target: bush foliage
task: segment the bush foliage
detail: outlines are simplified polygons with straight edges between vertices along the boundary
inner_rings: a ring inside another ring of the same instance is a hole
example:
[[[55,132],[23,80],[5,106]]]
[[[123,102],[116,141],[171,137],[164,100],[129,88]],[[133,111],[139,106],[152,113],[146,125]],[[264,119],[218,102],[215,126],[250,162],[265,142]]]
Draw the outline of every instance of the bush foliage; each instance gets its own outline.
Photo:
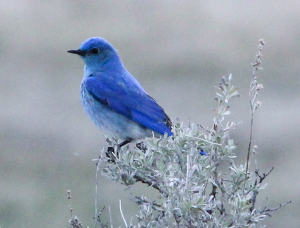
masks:
[[[170,137],[164,136],[160,138],[148,138],[130,150],[130,146],[119,148],[116,140],[107,139],[109,150],[105,146],[99,159],[94,159],[97,163],[97,172],[100,171],[106,178],[128,186],[141,182],[158,191],[160,196],[154,200],[144,196],[135,196],[131,199],[141,207],[137,214],[137,224],[128,223],[120,210],[126,227],[203,227],[207,228],[218,227],[264,227],[261,223],[271,212],[285,205],[280,205],[275,208],[256,208],[256,199],[259,192],[266,188],[265,179],[273,169],[267,174],[260,174],[257,166],[256,155],[257,145],[252,146],[252,130],[254,113],[261,104],[256,98],[263,86],[257,82],[256,72],[259,70],[261,53],[264,43],[260,39],[259,50],[253,65],[253,76],[251,80],[249,93],[251,114],[251,130],[248,151],[242,155],[248,155],[245,164],[236,164],[235,159],[237,155],[235,154],[236,144],[230,133],[238,124],[234,122],[226,122],[226,117],[231,114],[229,104],[232,98],[239,97],[238,88],[232,85],[233,79],[231,75],[222,77],[217,87],[216,107],[214,111],[213,123],[211,128],[205,128],[196,123],[191,123],[186,128],[178,119],[173,128],[174,135]],[[95,227],[109,227],[108,223],[101,223],[101,212],[97,213],[97,199],[96,197]],[[255,163],[254,172],[249,172],[251,163]],[[76,227],[74,220],[71,227]]]

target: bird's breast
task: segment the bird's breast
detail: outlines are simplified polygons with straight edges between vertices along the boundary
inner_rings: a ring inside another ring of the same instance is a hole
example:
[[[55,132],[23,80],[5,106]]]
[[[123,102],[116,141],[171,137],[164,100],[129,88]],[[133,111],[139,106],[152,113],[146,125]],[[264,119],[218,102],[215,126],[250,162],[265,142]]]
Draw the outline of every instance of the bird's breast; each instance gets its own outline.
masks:
[[[81,84],[80,93],[81,100],[84,110],[90,118],[95,124],[95,125],[99,127],[102,132],[108,136],[112,136],[119,139],[127,139],[129,138],[134,139],[138,139],[146,137],[152,137],[152,131],[131,120],[124,116],[112,110],[108,107],[104,105],[93,97],[93,96],[87,89],[85,85],[85,80],[83,80]]]

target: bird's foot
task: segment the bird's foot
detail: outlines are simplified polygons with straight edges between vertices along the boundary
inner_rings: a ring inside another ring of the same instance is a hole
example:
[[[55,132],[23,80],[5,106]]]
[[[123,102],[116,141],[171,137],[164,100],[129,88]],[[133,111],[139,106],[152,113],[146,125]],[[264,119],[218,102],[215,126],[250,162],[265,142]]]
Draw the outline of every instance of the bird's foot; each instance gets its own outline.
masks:
[[[115,156],[114,148],[112,147],[108,147],[106,152],[106,156],[109,158],[108,162],[112,162],[115,163],[116,159],[116,154]]]
[[[136,147],[145,153],[146,153],[147,149],[146,145],[142,142],[139,143],[138,144],[137,142]]]

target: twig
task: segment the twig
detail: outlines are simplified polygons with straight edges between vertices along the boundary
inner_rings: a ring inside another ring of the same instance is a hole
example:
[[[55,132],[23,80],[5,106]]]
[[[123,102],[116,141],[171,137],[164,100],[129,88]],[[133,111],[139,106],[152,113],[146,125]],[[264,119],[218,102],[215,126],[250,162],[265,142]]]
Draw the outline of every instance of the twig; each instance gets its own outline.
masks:
[[[291,201],[288,201],[288,202],[281,204],[280,203],[277,207],[273,208],[269,208],[268,210],[265,206],[264,210],[261,211],[260,214],[265,214],[269,216],[270,218],[271,216],[268,212],[276,211],[277,210],[281,208],[282,207],[286,206],[286,205],[291,203]]]
[[[105,207],[106,206],[104,206],[97,216],[97,222],[100,224],[101,228],[108,228],[108,222],[106,223],[102,223],[101,218],[102,212],[104,211]]]
[[[199,126],[200,126],[202,130],[206,131],[207,133],[211,133],[211,131],[210,131],[205,128],[200,124]]]
[[[251,145],[252,143],[253,125],[253,111],[251,114],[250,132],[250,136],[248,148],[247,157],[246,171],[245,176],[245,183],[248,175],[249,164],[250,156]],[[251,110],[252,108],[252,103],[251,105]]]
[[[266,174],[264,173],[261,177],[258,172],[260,170],[256,170],[255,172],[256,176],[258,176],[260,180],[259,179],[259,183],[262,183],[265,178],[274,170],[274,167],[272,167],[270,171]]]
[[[113,228],[112,217],[111,213],[111,209],[109,205],[108,209],[109,211],[110,222],[111,228]]]
[[[218,180],[218,174],[217,169],[219,165],[218,163],[215,163],[214,178],[214,180],[215,184],[212,184],[212,192],[209,194],[215,198],[213,199],[216,199],[217,191],[218,186],[215,185],[219,185]]]
[[[266,174],[265,173],[261,176],[260,174],[259,176],[259,171],[257,168],[255,171],[256,176],[259,177],[259,182],[258,179],[256,178],[254,186],[256,186],[258,183],[258,181],[260,185],[266,177],[274,170],[274,167],[272,167],[270,171]],[[258,191],[253,191],[253,196],[251,197],[251,201],[252,207],[251,205],[250,211],[253,211],[255,207],[256,200],[258,193]]]
[[[149,186],[154,188],[158,190],[160,193],[165,194],[167,194],[161,189],[160,189],[158,184],[156,183],[151,182],[150,180],[145,180],[147,179],[143,178],[136,173],[134,176],[134,180],[135,178],[136,182],[140,182],[148,185]]]
[[[71,198],[71,190],[67,190],[67,199],[71,200],[72,196]],[[71,206],[71,205],[70,203],[69,208],[70,208],[71,218],[73,217],[73,210]]]
[[[127,223],[124,216],[122,211],[121,200],[119,200],[120,210],[121,215],[126,227],[128,227]]]
[[[260,69],[259,66],[261,63],[260,57],[262,56],[261,52],[263,47],[265,43],[262,38],[261,40],[260,38],[259,45],[259,50],[257,55],[256,56],[255,62],[256,63],[252,64],[253,68],[253,77],[250,84],[250,91],[249,91],[251,114],[250,133],[249,145],[248,147],[247,158],[246,169],[245,178],[244,191],[245,189],[246,182],[248,175],[249,165],[251,146],[252,142],[253,130],[253,125],[254,113],[257,107],[259,107],[254,103],[257,95],[257,91],[263,86],[260,87],[258,86],[255,78],[255,74],[258,69]]]
[[[163,205],[154,202],[150,202],[147,200],[141,197],[137,196],[133,197],[135,198],[135,202],[140,205],[140,204],[145,203],[150,204],[157,207],[161,208],[162,206]],[[156,210],[154,206],[153,208],[155,210]]]
[[[95,179],[96,179],[95,183],[96,181],[95,186],[96,184],[95,189],[95,219],[94,224],[95,228],[97,228],[97,224],[98,212],[98,173],[100,165],[100,160],[101,156],[99,156],[99,158],[96,163],[96,175]]]

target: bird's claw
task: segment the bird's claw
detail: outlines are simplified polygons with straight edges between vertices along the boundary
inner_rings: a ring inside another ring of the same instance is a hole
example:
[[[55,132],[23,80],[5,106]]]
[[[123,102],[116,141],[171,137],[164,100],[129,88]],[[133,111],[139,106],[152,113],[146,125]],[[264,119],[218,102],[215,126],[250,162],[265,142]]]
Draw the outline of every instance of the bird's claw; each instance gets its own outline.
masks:
[[[114,148],[112,147],[108,147],[107,150],[106,155],[109,159],[108,162],[115,162],[116,158],[114,151]]]
[[[145,153],[147,150],[147,149],[146,145],[142,142],[139,143],[138,144],[137,142],[136,147]]]

